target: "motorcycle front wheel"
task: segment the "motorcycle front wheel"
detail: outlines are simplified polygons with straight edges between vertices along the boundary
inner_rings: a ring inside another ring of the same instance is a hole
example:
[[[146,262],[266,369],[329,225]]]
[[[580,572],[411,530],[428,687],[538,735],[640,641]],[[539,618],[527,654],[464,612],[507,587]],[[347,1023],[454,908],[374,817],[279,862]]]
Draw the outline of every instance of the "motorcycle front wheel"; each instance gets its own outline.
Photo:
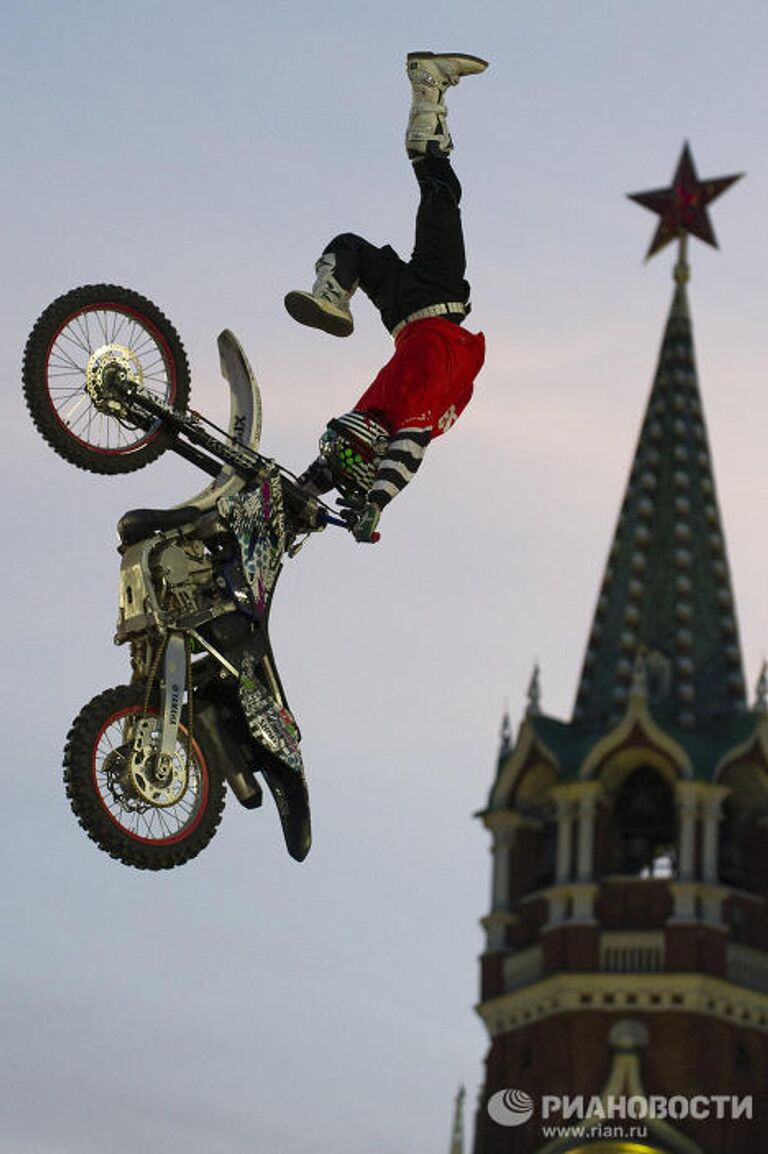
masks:
[[[144,714],[143,690],[138,684],[106,690],[87,704],[76,718],[68,736],[64,759],[64,778],[72,809],[86,833],[101,849],[127,865],[141,869],[162,870],[180,865],[200,854],[213,837],[221,819],[225,798],[225,783],[218,769],[208,763],[201,745],[194,739],[187,750],[187,732],[183,719],[173,757],[174,765],[187,771],[186,788],[171,804],[153,805],[133,787],[128,767],[136,724]],[[150,706],[150,715],[157,716],[157,708]],[[159,718],[153,734],[159,734]]]
[[[141,386],[180,411],[188,406],[190,386],[187,354],[172,324],[152,302],[132,290],[111,285],[89,285],[72,290],[52,302],[39,317],[27,341],[23,363],[24,396],[37,430],[54,450],[68,462],[96,474],[120,474],[134,471],[152,462],[168,447],[169,437],[159,420],[147,429],[136,424],[119,400],[109,395],[109,380],[116,375]]]

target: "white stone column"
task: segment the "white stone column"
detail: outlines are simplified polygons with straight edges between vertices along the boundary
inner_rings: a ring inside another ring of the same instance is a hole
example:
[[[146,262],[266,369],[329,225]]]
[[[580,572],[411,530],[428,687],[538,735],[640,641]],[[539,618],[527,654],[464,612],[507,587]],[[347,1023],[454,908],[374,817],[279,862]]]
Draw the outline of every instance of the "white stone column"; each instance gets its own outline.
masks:
[[[688,924],[697,922],[697,886],[690,882],[676,883],[672,882],[669,887],[673,897],[673,914],[669,920],[669,924]]]
[[[508,929],[517,921],[517,916],[510,911],[510,861],[512,851],[520,826],[530,824],[529,820],[512,810],[487,811],[483,821],[493,838],[491,852],[493,857],[491,913],[481,920],[486,933],[486,952],[504,949]]]
[[[488,812],[485,817],[485,824],[493,836],[492,852],[493,856],[493,874],[491,904],[492,911],[509,910],[510,856],[520,827],[525,824],[530,824],[526,818],[510,809]]]
[[[719,845],[719,824],[721,813],[721,803],[730,791],[729,788],[720,786],[708,786],[702,798],[703,824],[703,855],[702,872],[703,880],[708,883],[716,884],[719,879],[718,849]]]
[[[699,800],[699,787],[697,782],[682,781],[677,783],[676,791],[679,814],[678,873],[679,881],[689,881],[695,877],[695,860],[696,828]]]
[[[557,843],[556,884],[564,884],[571,880],[572,868],[573,836],[573,826],[574,810],[571,786],[559,786],[552,789],[551,794],[557,806]]]
[[[590,781],[582,784],[579,788],[578,800],[579,806],[578,829],[577,876],[578,882],[589,882],[593,879],[594,867],[593,859],[594,853],[594,837],[595,813],[598,796],[601,788],[598,782]]]
[[[563,924],[566,920],[566,903],[568,899],[568,891],[560,887],[552,887],[546,893],[548,900],[548,919],[544,929],[549,929]]]
[[[494,833],[493,856],[492,911],[498,911],[508,908],[509,898],[510,853],[514,838],[514,833],[507,830]]]
[[[701,920],[709,926],[725,930],[727,929],[722,920],[722,909],[723,901],[730,892],[728,888],[712,884],[700,886],[699,894],[701,905]]]
[[[599,887],[595,884],[584,883],[575,885],[571,888],[572,910],[572,922],[583,924],[593,924],[595,920],[594,912],[596,895]]]
[[[485,952],[489,953],[504,949],[506,945],[508,930],[519,922],[518,915],[507,912],[499,911],[492,913],[481,919],[481,924],[486,933],[486,943]]]

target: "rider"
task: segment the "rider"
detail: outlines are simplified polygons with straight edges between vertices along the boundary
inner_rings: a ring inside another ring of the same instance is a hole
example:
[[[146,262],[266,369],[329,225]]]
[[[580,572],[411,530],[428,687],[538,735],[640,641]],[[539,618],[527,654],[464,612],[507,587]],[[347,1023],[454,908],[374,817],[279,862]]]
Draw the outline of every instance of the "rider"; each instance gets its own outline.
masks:
[[[349,301],[358,284],[372,301],[395,342],[395,353],[349,413],[330,421],[320,440],[320,454],[298,481],[315,496],[336,488],[349,508],[348,517],[353,534],[360,543],[378,541],[377,525],[383,509],[415,475],[430,441],[451,427],[471,398],[474,380],[484,361],[484,336],[460,328],[470,308],[460,209],[461,187],[448,158],[453,145],[446,123],[445,91],[465,76],[485,71],[487,62],[466,54],[413,52],[407,56],[407,73],[412,89],[412,101],[404,143],[420,188],[413,255],[405,263],[389,245],[379,248],[357,235],[339,234],[326,247],[316,265],[316,279],[311,292],[292,291],[285,298],[286,309],[296,321],[338,336],[348,336],[354,328]]]

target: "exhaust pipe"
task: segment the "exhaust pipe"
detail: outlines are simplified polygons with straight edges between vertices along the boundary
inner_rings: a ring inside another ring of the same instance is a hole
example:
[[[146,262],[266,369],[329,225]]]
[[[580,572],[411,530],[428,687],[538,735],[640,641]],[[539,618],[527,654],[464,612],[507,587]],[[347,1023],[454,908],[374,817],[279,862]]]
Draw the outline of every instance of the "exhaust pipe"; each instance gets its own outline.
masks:
[[[247,761],[240,746],[231,732],[236,720],[226,707],[208,701],[199,705],[196,714],[196,725],[202,731],[204,747],[222,771],[237,800],[247,809],[255,809],[261,806],[263,801],[263,791]]]

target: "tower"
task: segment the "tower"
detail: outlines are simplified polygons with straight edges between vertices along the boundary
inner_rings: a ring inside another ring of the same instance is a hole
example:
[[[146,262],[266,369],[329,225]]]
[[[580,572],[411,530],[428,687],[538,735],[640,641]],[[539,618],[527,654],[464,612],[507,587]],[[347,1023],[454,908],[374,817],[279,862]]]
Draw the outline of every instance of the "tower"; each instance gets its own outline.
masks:
[[[482,819],[492,838],[493,878],[478,1010],[490,1036],[484,1082],[476,1117],[474,1154],[752,1154],[768,1149],[768,676],[762,674],[754,707],[747,705],[735,608],[695,363],[687,284],[689,235],[716,244],[706,207],[738,177],[700,181],[686,145],[670,188],[631,197],[661,216],[648,256],[677,241],[674,292],[648,403],[598,599],[571,721],[561,721],[543,714],[538,669],[531,684],[527,709],[514,741],[506,718],[495,779]]]

